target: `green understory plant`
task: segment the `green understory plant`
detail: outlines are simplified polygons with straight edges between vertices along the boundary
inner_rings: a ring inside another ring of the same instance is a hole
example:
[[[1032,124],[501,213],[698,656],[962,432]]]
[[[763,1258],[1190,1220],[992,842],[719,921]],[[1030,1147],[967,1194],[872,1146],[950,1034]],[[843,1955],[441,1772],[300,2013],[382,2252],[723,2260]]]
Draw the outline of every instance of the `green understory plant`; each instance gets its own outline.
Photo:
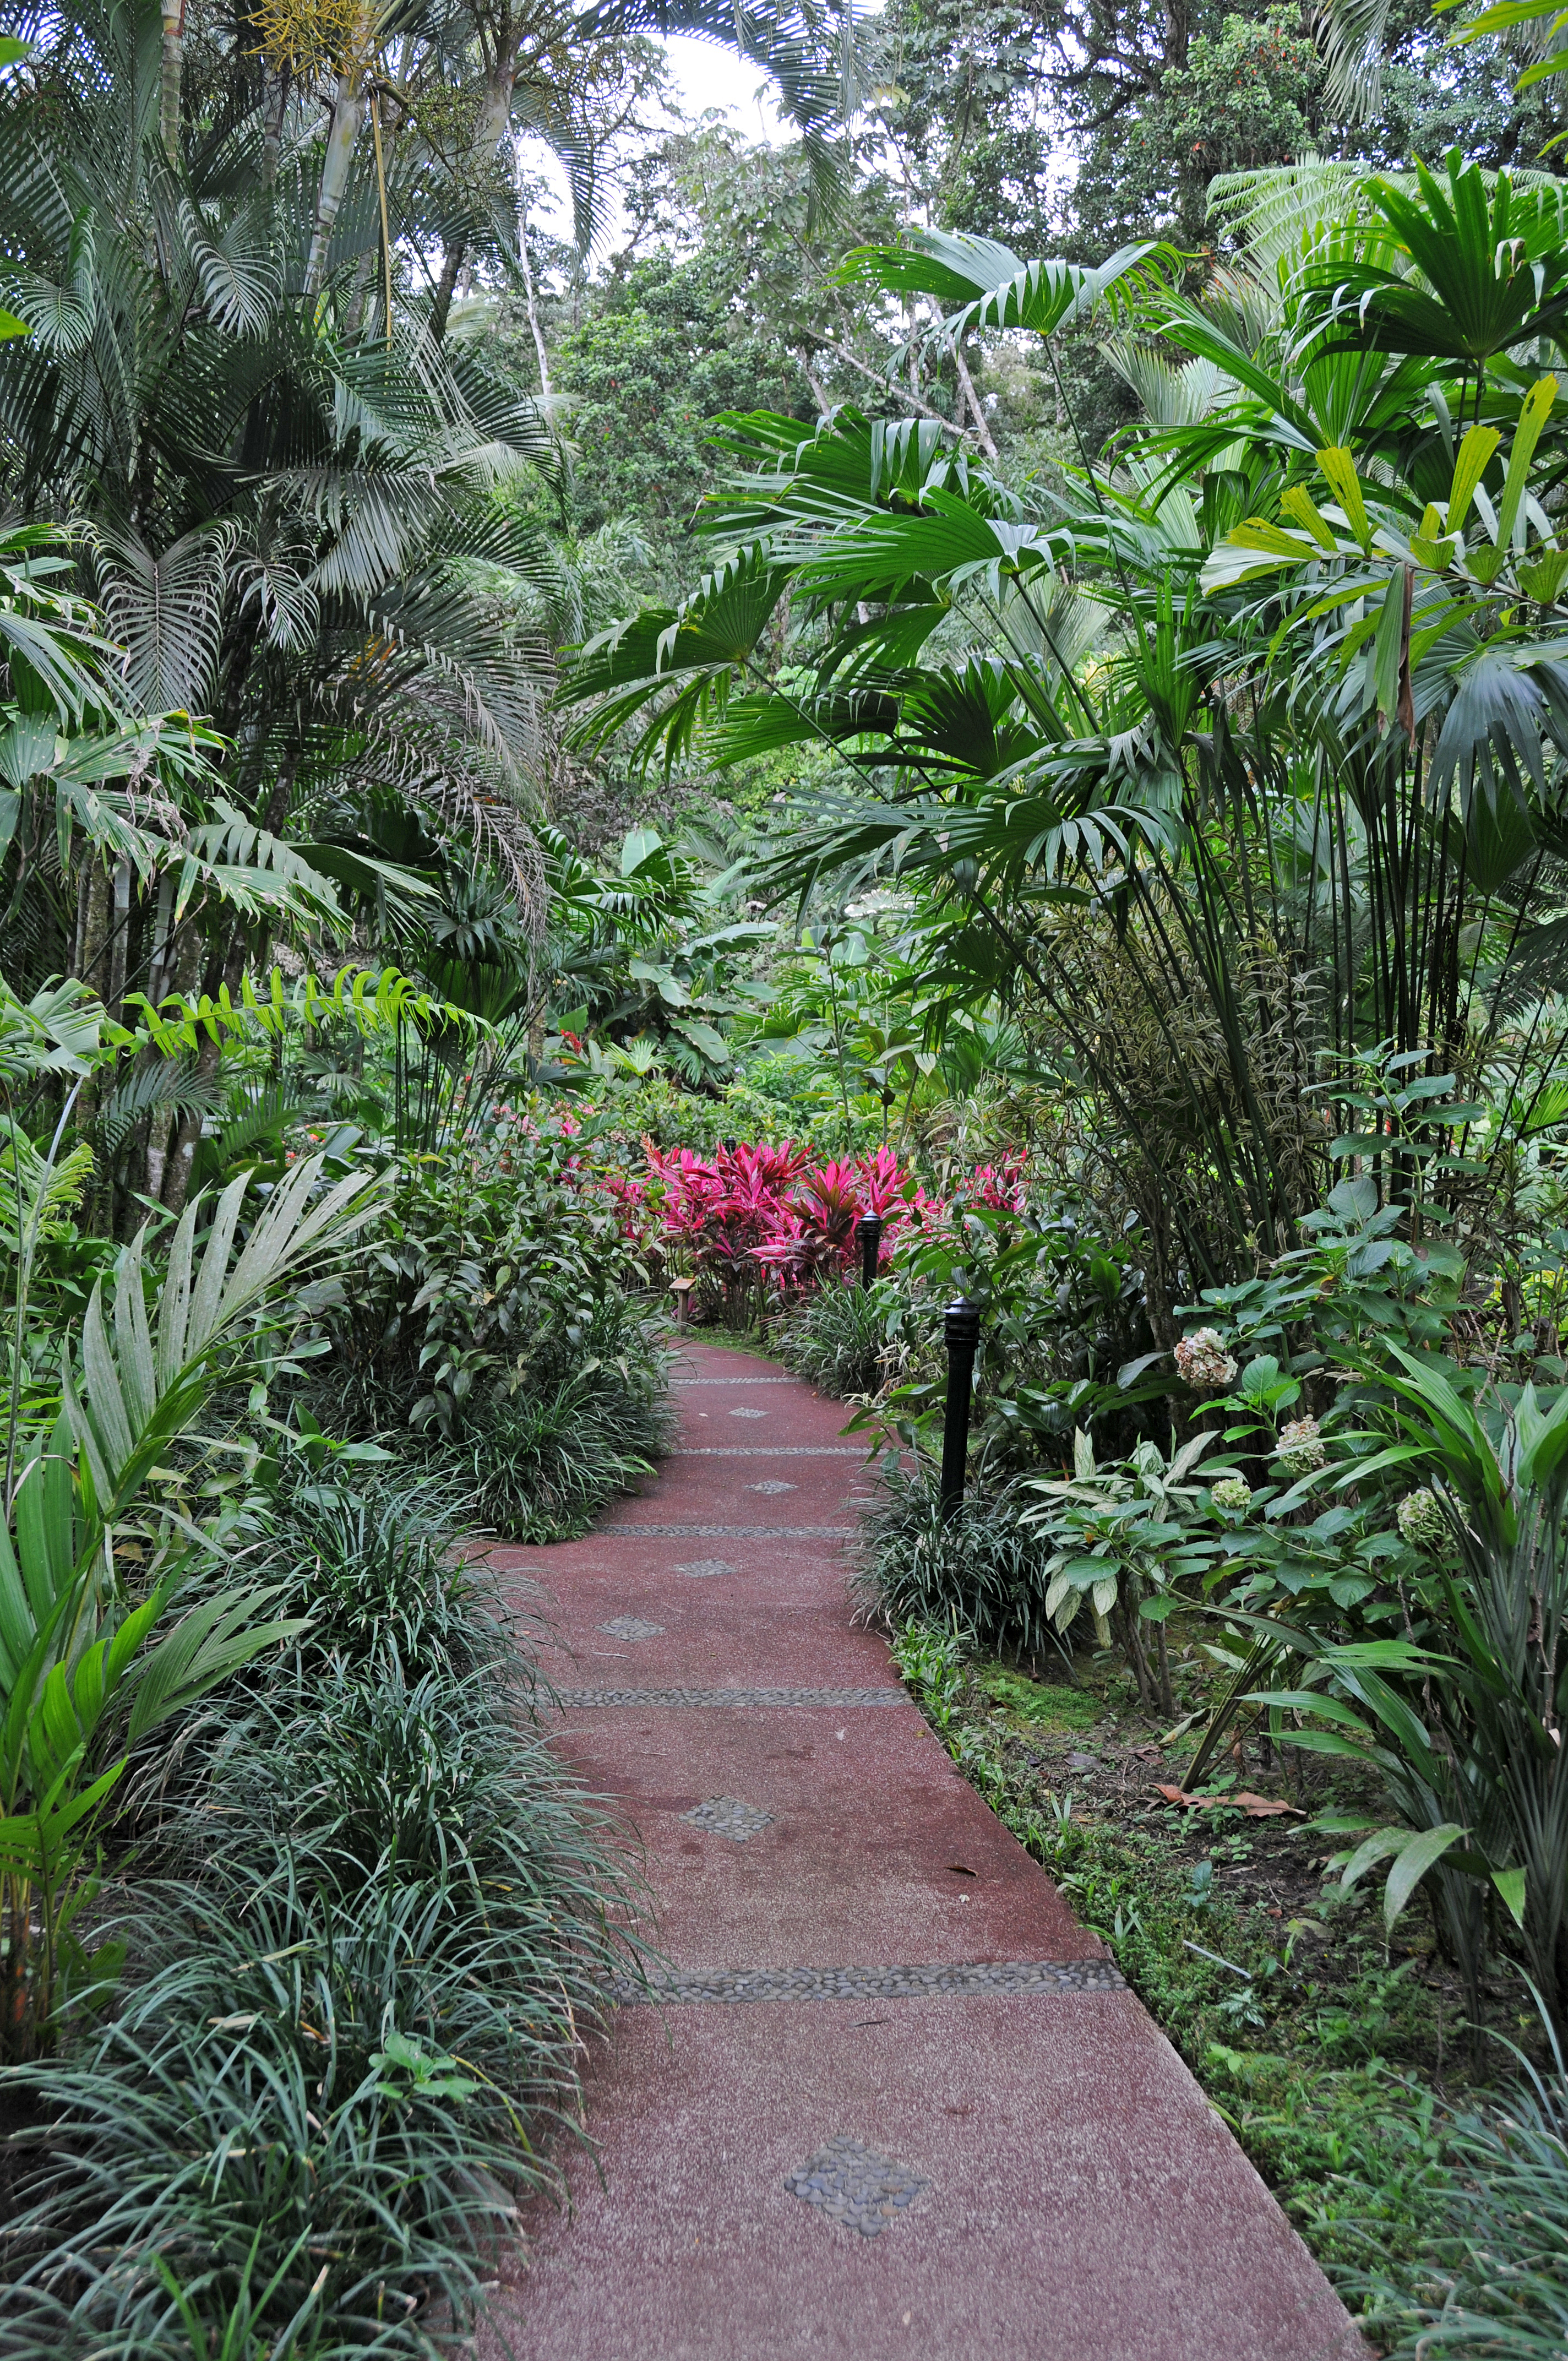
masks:
[[[799,1313],[784,1326],[779,1348],[785,1365],[819,1389],[839,1398],[875,1395],[884,1383],[894,1356],[888,1338],[891,1288],[874,1286],[870,1291],[855,1284],[828,1280],[811,1291]]]
[[[1442,2353],[1491,2361],[1554,2361],[1568,2335],[1568,2078],[1554,2037],[1551,2064],[1543,2070],[1525,2060],[1525,2077],[1496,2101],[1464,2111],[1447,2130],[1452,2166],[1436,2191],[1439,2224],[1409,2282],[1396,2285],[1381,2273],[1365,2285],[1377,2313],[1390,2361],[1425,2361]]]
[[[582,1532],[608,1500],[649,1473],[668,1442],[669,1419],[663,1352],[656,1337],[656,1316],[646,1301],[608,1293],[587,1317],[546,1334],[516,1365],[510,1380],[477,1407],[470,1444],[475,1513],[485,1526],[516,1542],[549,1541]]]
[[[974,1479],[957,1515],[946,1521],[941,1515],[934,1466],[921,1459],[910,1477],[889,1466],[867,1521],[865,1552],[857,1587],[872,1609],[894,1630],[911,1624],[964,1630],[979,1646],[1036,1655],[1062,1651],[1047,1608],[1050,1543],[1024,1521],[1025,1499],[1014,1488]]]
[[[1201,1486],[1189,1480],[1216,1438],[1204,1430],[1166,1455],[1151,1438],[1140,1442],[1124,1463],[1099,1467],[1088,1434],[1075,1432],[1073,1475],[1069,1479],[1025,1478],[1025,1488],[1042,1499],[1024,1511],[1023,1524],[1039,1532],[1050,1548],[1045,1610],[1057,1631],[1066,1633],[1087,1604],[1102,1647],[1119,1640],[1145,1706],[1157,1704],[1168,1716],[1174,1711],[1164,1627],[1183,1580],[1196,1587],[1223,1546],[1198,1526],[1195,1511],[1205,1496]],[[1157,1679],[1148,1664],[1141,1627],[1151,1623],[1157,1645]]]
[[[367,2351],[428,2357],[473,2332],[526,2195],[558,2185],[551,2141],[578,2129],[580,2052],[614,1978],[638,1975],[638,1891],[616,1829],[585,1797],[530,1726],[533,1675],[502,1596],[478,1567],[460,1565],[429,1488],[388,1479],[362,1520],[355,1498],[284,1492],[273,1514],[272,1552],[295,1557],[296,1599],[310,1618],[297,1642],[211,1697],[168,1758],[139,1765],[135,1795],[144,1878],[114,1927],[135,1969],[110,2022],[68,2014],[60,2055],[45,2069],[13,2070],[13,2093],[48,2103],[49,2135],[23,2144],[19,2212],[4,2234],[7,2355],[137,2361],[149,2351],[338,2356]],[[356,1544],[363,1537],[363,1598],[352,1598]]]
[[[307,1269],[343,1249],[374,1205],[375,1185],[358,1173],[323,1190],[317,1158],[299,1164],[236,1245],[248,1181],[243,1175],[220,1197],[198,1249],[198,1225],[207,1208],[193,1201],[177,1225],[159,1282],[145,1268],[145,1229],[121,1256],[109,1316],[97,1286],[84,1319],[79,1375],[66,1367],[66,1400],[50,1434],[29,1437],[13,1475],[0,1550],[0,2056],[30,2058],[51,2045],[61,1987],[90,1973],[71,1930],[92,1885],[85,1876],[96,1822],[135,1745],[297,1626],[270,1615],[278,1587],[255,1583],[216,1589],[190,1579],[205,1543],[159,1480],[221,1384],[245,1373],[265,1338],[296,1316],[295,1290]],[[117,1547],[128,1542],[148,1568],[137,1592]]]
[[[1422,1646],[1395,1641],[1338,1642],[1293,1629],[1288,1642],[1310,1668],[1299,1689],[1255,1693],[1270,1709],[1303,1712],[1317,1725],[1288,1737],[1288,1743],[1375,1766],[1398,1817],[1397,1824],[1338,1823],[1362,1839],[1343,1866],[1347,1885],[1392,1855],[1385,1910],[1390,1925],[1421,1882],[1431,1875],[1446,1938],[1475,1999],[1485,1951],[1505,1928],[1522,1949],[1533,1982],[1559,2034],[1568,2019],[1568,1766],[1560,1737],[1568,1699],[1568,1393],[1545,1404],[1528,1385],[1513,1399],[1466,1400],[1444,1365],[1392,1346],[1389,1366],[1375,1373],[1392,1435],[1354,1466],[1356,1480],[1368,1483],[1390,1467],[1426,1478],[1404,1521],[1431,1551],[1431,1635]]]

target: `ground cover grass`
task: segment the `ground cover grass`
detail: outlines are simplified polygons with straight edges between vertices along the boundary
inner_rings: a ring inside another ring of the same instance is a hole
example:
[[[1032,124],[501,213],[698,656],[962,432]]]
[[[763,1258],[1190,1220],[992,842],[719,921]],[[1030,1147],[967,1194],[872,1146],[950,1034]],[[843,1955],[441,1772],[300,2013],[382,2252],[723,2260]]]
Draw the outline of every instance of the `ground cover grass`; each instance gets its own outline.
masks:
[[[422,2361],[470,2340],[496,2278],[520,2242],[520,2205],[558,2189],[558,2150],[581,2132],[581,2062],[612,1977],[636,1971],[639,1889],[625,1834],[555,1761],[536,1723],[530,1639],[498,1587],[458,1543],[449,1497],[385,1468],[349,1488],[298,1471],[258,1524],[250,1548],[305,1621],[290,1644],[209,1697],[168,1746],[132,1759],[100,1905],[102,1929],[125,1947],[118,1990],[66,2013],[53,2055],[3,2078],[15,2119],[9,2219],[0,2224],[5,2361],[324,2361],[374,2351]]]

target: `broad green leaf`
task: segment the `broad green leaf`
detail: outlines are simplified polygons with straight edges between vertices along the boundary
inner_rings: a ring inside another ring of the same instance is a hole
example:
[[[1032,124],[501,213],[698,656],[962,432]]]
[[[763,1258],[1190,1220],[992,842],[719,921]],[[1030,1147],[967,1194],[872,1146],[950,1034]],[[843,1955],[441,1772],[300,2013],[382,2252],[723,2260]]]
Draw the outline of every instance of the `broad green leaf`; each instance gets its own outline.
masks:
[[[1383,1827],[1370,1835],[1354,1850],[1339,1874],[1342,1886],[1347,1891],[1354,1885],[1365,1872],[1391,1854],[1398,1852],[1407,1840],[1407,1832],[1400,1828]]]
[[[1462,529],[1474,493],[1502,438],[1497,429],[1475,423],[1467,431],[1457,452],[1446,513],[1446,533],[1453,533]]]
[[[1206,593],[1228,588],[1254,574],[1273,572],[1282,564],[1321,563],[1323,554],[1312,540],[1293,534],[1264,519],[1250,519],[1232,531],[1207,556],[1200,576],[1201,586]]]
[[[1369,550],[1371,543],[1371,527],[1352,451],[1342,447],[1331,446],[1317,450],[1316,456],[1325,478],[1331,486],[1363,550]]]
[[[1520,512],[1533,456],[1543,427],[1554,406],[1558,389],[1556,377],[1549,374],[1537,380],[1525,397],[1514,438],[1497,517],[1497,545],[1524,545],[1523,521]]]
[[[1453,1824],[1447,1824],[1414,1834],[1406,1841],[1393,1864],[1385,1892],[1385,1925],[1390,1930],[1423,1876],[1449,1850],[1467,1840],[1467,1830]]]
[[[1340,545],[1332,529],[1303,485],[1296,484],[1287,488],[1280,495],[1280,508],[1304,527],[1325,553],[1335,557],[1341,555]]]

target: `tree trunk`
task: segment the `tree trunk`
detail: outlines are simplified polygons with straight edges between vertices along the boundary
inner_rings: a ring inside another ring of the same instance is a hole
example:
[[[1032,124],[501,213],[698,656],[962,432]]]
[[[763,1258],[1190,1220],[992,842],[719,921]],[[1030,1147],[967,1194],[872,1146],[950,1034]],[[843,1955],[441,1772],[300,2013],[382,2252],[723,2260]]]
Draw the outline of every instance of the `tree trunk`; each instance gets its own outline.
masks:
[[[178,0],[177,5],[166,1],[162,16],[162,37],[159,126],[163,147],[171,164],[178,164],[185,9],[185,0]]]
[[[172,964],[174,953],[173,912],[177,881],[171,872],[166,872],[159,883],[148,964],[146,987],[148,997],[154,1007],[158,1006],[167,988],[163,979]]]
[[[167,875],[161,884],[147,994],[155,1007],[168,993],[186,994],[193,988],[202,941],[192,928],[181,940],[172,927],[174,879]],[[138,1195],[153,1203],[159,1202],[174,1115],[172,1106],[155,1105],[138,1126],[126,1162],[126,1184],[128,1195]],[[142,1054],[141,1066],[146,1069],[162,1061],[162,1052],[154,1046]]]
[[[952,346],[957,376],[973,422],[976,434],[987,456],[995,463],[1000,457],[964,357],[960,341],[955,336]]]
[[[107,981],[105,957],[109,918],[109,893],[107,873],[102,862],[90,851],[85,855],[82,877],[79,890],[79,917],[75,975],[102,998]]]
[[[526,200],[523,195],[521,171],[519,177],[518,218],[519,254],[525,292],[528,321],[536,354],[542,399],[547,401],[553,397],[547,354],[537,311],[535,287],[528,252]]]
[[[441,276],[433,301],[431,323],[433,334],[439,343],[444,336],[451,302],[465,249],[465,241],[459,238],[445,250]]]
[[[286,820],[299,759],[298,751],[291,751],[280,764],[277,779],[267,802],[260,824],[267,833],[276,837],[280,835]]]
[[[346,185],[364,107],[364,67],[359,64],[340,73],[322,172],[305,284],[306,295],[315,295],[324,276],[332,237]]]
[[[192,1108],[182,1116],[169,1152],[163,1174],[161,1201],[166,1210],[176,1218],[184,1208],[189,1191],[192,1169],[202,1129],[203,1113]],[[237,931],[222,968],[215,956],[210,960],[202,984],[203,997],[214,998],[221,984],[226,983],[232,997],[236,994],[245,965],[246,949],[244,934]],[[217,1072],[222,1054],[222,1036],[214,1038],[203,1033],[197,1053],[193,1075],[198,1082]]]
[[[813,396],[817,404],[819,414],[824,417],[828,415],[832,406],[825,390],[819,382],[811,367],[809,347],[802,346],[799,353],[800,365]]]
[[[107,950],[107,987],[104,997],[109,1016],[117,1022],[123,1022],[123,1004],[126,991],[131,912],[130,862],[124,856],[115,864],[113,882],[112,922]]]
[[[263,70],[266,93],[263,112],[265,122],[262,178],[264,187],[269,191],[276,188],[280,160],[282,124],[287,104],[290,74],[286,64],[275,74],[264,64]]]

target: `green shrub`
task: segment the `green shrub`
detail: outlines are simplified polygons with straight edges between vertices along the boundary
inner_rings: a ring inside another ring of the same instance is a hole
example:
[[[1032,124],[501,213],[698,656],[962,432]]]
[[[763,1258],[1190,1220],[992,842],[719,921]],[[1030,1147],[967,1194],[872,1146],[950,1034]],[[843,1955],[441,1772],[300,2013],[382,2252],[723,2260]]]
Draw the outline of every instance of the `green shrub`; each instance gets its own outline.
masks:
[[[319,2361],[371,2351],[425,2356],[468,2336],[525,2196],[557,2185],[549,2136],[580,2120],[579,2056],[614,1978],[637,1974],[637,1890],[611,1827],[527,1727],[532,1675],[485,1573],[456,1563],[429,1487],[384,1481],[362,1500],[302,1482],[280,1499],[266,1544],[313,1621],[292,1647],[211,1698],[142,1804],[143,1864],[157,1867],[115,1929],[129,1948],[122,2005],[108,2024],[75,2019],[52,2066],[12,2071],[10,2096],[38,2108],[41,2125],[24,2144],[19,2211],[6,2233],[6,2356],[131,2361],[218,2353]]]
[[[507,1112],[487,1120],[461,1146],[399,1170],[393,1211],[373,1240],[344,1313],[334,1318],[332,1375],[334,1431],[342,1432],[345,1417],[376,1433],[402,1423],[453,1443],[489,1398],[524,1385],[543,1391],[594,1351],[584,1333],[608,1319],[614,1326],[647,1283],[647,1274],[623,1233],[620,1206],[566,1133]]]
[[[894,1472],[868,1519],[869,1545],[857,1586],[894,1629],[911,1622],[961,1629],[981,1650],[1018,1649],[1034,1655],[1061,1645],[1045,1614],[1051,1546],[1039,1532],[1020,1522],[1025,1498],[1010,1490],[971,1490],[950,1524],[940,1517],[934,1471],[922,1466],[913,1481]]]
[[[878,1291],[830,1281],[814,1290],[799,1312],[782,1332],[779,1350],[786,1366],[823,1391],[839,1398],[876,1394],[884,1381],[893,1358],[886,1330],[886,1314]]]
[[[669,1422],[663,1357],[654,1340],[652,1318],[623,1300],[606,1303],[575,1337],[564,1337],[513,1389],[499,1393],[480,1411],[472,1445],[475,1511],[483,1524],[514,1542],[542,1542],[582,1532],[607,1500],[651,1470],[654,1458],[668,1445]]]

